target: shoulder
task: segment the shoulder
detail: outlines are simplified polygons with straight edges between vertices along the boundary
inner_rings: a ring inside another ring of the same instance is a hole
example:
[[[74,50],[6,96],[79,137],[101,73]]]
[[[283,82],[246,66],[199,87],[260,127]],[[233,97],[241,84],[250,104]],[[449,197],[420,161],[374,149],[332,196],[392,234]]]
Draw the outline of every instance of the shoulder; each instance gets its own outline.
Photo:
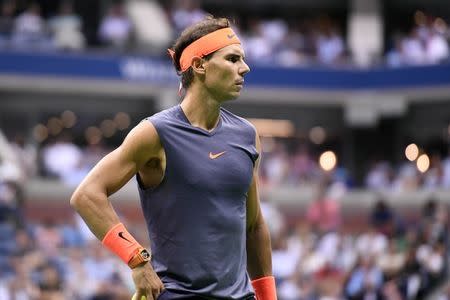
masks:
[[[179,107],[179,105],[177,105],[161,111],[153,115],[148,117],[144,120],[150,121],[155,127],[158,132],[163,132],[167,128],[179,123],[183,118],[182,119],[181,111]]]
[[[222,117],[229,123],[236,126],[242,130],[248,133],[256,135],[256,129],[252,123],[246,119],[235,114],[223,108],[221,108]]]
[[[140,153],[146,153],[150,154],[159,152],[161,145],[158,133],[153,123],[145,119],[135,126],[128,134],[120,147],[124,151],[137,154]]]
[[[177,117],[177,114],[179,110],[178,105],[177,105],[161,111],[154,114],[146,118],[146,120],[153,121],[153,122],[158,121],[165,121],[173,119]]]

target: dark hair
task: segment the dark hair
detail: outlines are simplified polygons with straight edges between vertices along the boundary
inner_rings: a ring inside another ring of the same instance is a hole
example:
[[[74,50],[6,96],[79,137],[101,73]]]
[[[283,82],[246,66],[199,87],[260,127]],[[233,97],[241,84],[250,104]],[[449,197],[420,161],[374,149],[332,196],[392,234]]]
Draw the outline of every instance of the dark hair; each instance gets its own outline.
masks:
[[[174,52],[173,63],[176,70],[179,75],[181,75],[181,82],[184,88],[188,88],[191,84],[193,79],[193,73],[191,68],[190,68],[183,72],[181,72],[180,60],[183,50],[193,42],[202,37],[210,33],[220,29],[230,27],[230,21],[225,18],[215,18],[210,15],[205,18],[204,20],[192,25],[188,27],[183,31],[175,42],[172,48]],[[212,54],[208,55],[203,58],[208,59],[212,56]]]

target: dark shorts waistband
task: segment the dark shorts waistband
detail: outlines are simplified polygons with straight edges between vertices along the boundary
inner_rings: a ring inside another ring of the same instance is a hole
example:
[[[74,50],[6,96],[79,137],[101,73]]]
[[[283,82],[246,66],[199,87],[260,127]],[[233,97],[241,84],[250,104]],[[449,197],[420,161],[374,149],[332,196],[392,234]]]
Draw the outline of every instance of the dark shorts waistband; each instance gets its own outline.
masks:
[[[183,295],[174,293],[174,292],[168,290],[164,290],[164,292],[156,299],[159,300],[227,300],[222,298],[217,298],[207,297],[191,294],[192,295],[185,294]],[[255,296],[248,296],[240,299],[238,300],[255,300]]]

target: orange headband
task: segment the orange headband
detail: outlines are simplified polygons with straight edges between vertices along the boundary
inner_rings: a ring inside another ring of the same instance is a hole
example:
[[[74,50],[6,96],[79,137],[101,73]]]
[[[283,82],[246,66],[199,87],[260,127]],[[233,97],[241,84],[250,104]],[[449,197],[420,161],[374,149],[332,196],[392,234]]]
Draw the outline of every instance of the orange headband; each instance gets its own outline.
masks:
[[[227,27],[215,31],[204,36],[193,42],[183,50],[180,60],[181,71],[184,72],[191,66],[193,57],[203,57],[229,45],[236,44],[240,44],[240,41],[237,36],[231,28]],[[168,49],[169,53],[174,60],[174,52],[172,49]]]

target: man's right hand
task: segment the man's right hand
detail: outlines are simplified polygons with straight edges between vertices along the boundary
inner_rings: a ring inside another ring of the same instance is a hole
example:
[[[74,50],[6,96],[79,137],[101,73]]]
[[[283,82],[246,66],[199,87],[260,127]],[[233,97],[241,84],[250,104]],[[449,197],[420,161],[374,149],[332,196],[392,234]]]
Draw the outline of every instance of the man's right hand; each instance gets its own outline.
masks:
[[[132,269],[132,277],[135,285],[136,293],[136,298],[140,300],[142,296],[146,296],[146,300],[156,300],[161,293],[164,289],[164,285],[153,269],[150,263],[147,263],[143,265],[136,267]]]

